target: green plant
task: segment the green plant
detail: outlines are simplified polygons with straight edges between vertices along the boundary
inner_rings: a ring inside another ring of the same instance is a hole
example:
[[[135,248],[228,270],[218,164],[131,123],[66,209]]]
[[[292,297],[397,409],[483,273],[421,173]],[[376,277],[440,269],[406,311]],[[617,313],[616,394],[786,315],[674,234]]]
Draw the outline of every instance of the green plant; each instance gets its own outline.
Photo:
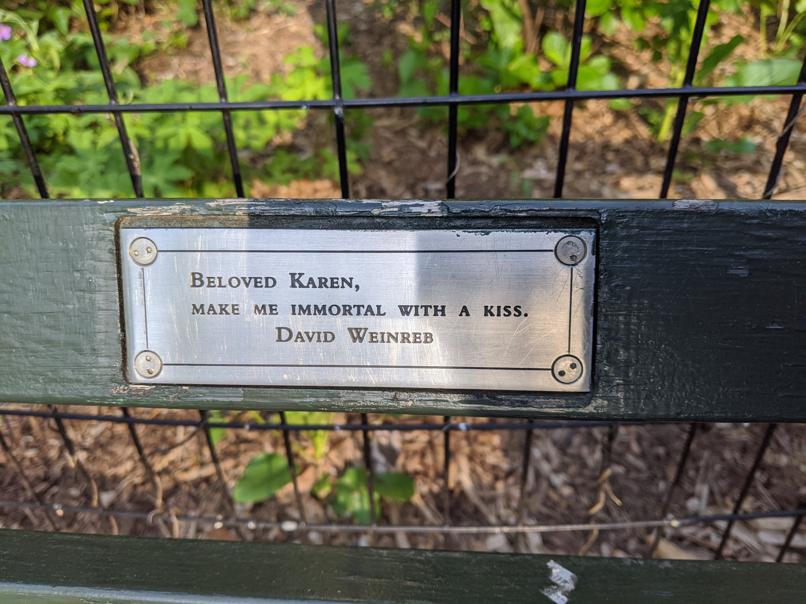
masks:
[[[75,2],[67,6],[0,12],[0,21],[8,34],[0,42],[0,57],[8,67],[19,104],[101,104],[108,100],[90,35],[70,26],[80,15]],[[213,111],[125,114],[126,127],[138,152],[146,195],[158,197],[225,196],[233,192],[228,164],[220,159],[227,154],[221,116]],[[107,114],[56,115],[26,118],[27,127],[53,197],[128,197],[132,191],[115,126]],[[338,178],[338,163],[332,151],[296,141],[311,120],[326,116],[312,116],[305,110],[242,112],[234,113],[233,124],[245,179],[282,183],[299,178]],[[134,67],[142,58],[157,51],[155,43],[135,44],[108,32],[104,36],[121,102],[151,103],[211,101],[217,99],[214,85],[168,79],[146,87]],[[286,58],[287,70],[267,83],[255,83],[242,76],[227,79],[232,100],[251,101],[270,99],[324,99],[330,96],[329,70],[326,57],[318,57],[310,47],[301,47]],[[8,195],[15,190],[31,196],[35,191],[11,121],[3,119],[0,123],[0,194]],[[347,57],[342,77],[345,95],[354,95],[370,86],[365,65]],[[360,172],[361,130],[351,129],[352,143],[348,160],[351,171]]]
[[[350,467],[335,481],[332,491],[332,505],[338,515],[350,518],[361,524],[369,524],[371,520],[370,502],[366,469],[357,467]],[[383,499],[402,502],[410,500],[414,494],[414,481],[412,477],[398,471],[375,474],[373,486],[373,502],[376,518],[381,512],[381,503]],[[320,485],[320,491],[325,488]]]
[[[330,423],[331,414],[327,412],[303,411],[290,411],[286,413],[286,418],[289,424],[318,425]],[[327,447],[329,439],[329,432],[322,430],[302,431],[302,435],[309,439],[311,443],[313,452],[313,456],[315,460],[321,460],[327,452]]]
[[[260,453],[251,459],[247,465],[241,477],[233,489],[232,494],[234,500],[239,503],[258,503],[271,498],[278,491],[292,481],[291,476],[286,458],[276,453]]]
[[[522,11],[523,4],[517,0],[480,0],[469,20],[478,24],[474,33],[483,43],[461,45],[465,67],[459,82],[459,93],[468,95],[493,93],[505,90],[552,90],[564,87],[568,79],[571,50],[570,43],[558,32],[550,32],[543,37],[539,53],[526,45],[527,22]],[[444,40],[444,33],[437,33],[434,26],[439,9],[437,0],[422,0],[418,15],[423,24],[421,37],[409,39],[409,47],[401,56],[398,65],[401,96],[416,96],[448,93],[448,75],[443,56],[433,52]],[[499,128],[506,132],[511,147],[539,141],[546,132],[549,122],[548,116],[538,114],[531,104],[511,105],[465,106],[459,112],[459,127],[470,132]],[[594,52],[590,37],[584,36],[576,87],[585,90],[617,88],[619,83],[608,57]],[[444,121],[444,111],[428,107],[420,112],[425,118]],[[549,68],[541,64],[541,57],[549,62]]]
[[[712,3],[707,17],[701,47],[709,49],[700,59],[693,83],[700,86],[721,85],[733,86],[774,85],[794,83],[801,63],[787,56],[794,48],[802,47],[806,13],[806,0],[800,0],[793,8],[788,0],[759,0],[755,2],[761,32],[762,58],[728,65],[738,47],[747,42],[743,36],[735,35],[728,41],[708,47],[707,41],[713,27],[717,25],[723,15],[741,13],[746,5],[736,0],[718,0]],[[599,29],[607,33],[613,33],[621,20],[637,35],[636,45],[639,50],[650,50],[653,62],[670,64],[669,87],[683,86],[698,4],[693,0],[597,0],[588,9],[588,15],[596,17]],[[642,106],[640,110],[660,141],[669,140],[677,105],[674,100],[667,100],[660,111],[651,106]],[[682,134],[690,133],[705,115],[701,111],[689,111]],[[777,15],[778,23],[774,44],[768,45],[766,39],[767,23],[771,15]],[[702,106],[749,101],[749,97],[729,97],[724,99],[708,99]],[[721,75],[726,69],[730,72],[727,76]]]
[[[790,0],[753,0],[753,5],[757,7],[759,15],[759,36],[762,52],[766,59],[768,55],[774,56],[784,54],[791,48],[802,48],[806,34],[806,0],[798,0],[794,2]],[[769,25],[771,20],[775,22],[774,33],[771,40],[769,34]]]
[[[614,31],[620,20],[636,34],[636,47],[640,50],[648,50],[654,63],[665,63],[670,66],[668,86],[673,87],[683,86],[695,22],[697,17],[697,4],[692,0],[596,0],[595,12],[599,17],[598,25],[608,32]],[[694,83],[698,85],[714,84],[712,78],[718,65],[728,59],[733,52],[745,39],[737,35],[728,42],[716,45],[702,58]],[[660,111],[651,105],[643,106],[639,111],[653,129],[658,140],[665,141],[670,137],[677,106],[675,99],[664,102]],[[712,26],[719,21],[719,12],[735,12],[739,6],[732,0],[718,0],[706,18],[702,45],[704,49]],[[696,112],[690,112],[685,126],[687,130],[692,130],[704,115]],[[624,108],[632,106],[625,103]]]

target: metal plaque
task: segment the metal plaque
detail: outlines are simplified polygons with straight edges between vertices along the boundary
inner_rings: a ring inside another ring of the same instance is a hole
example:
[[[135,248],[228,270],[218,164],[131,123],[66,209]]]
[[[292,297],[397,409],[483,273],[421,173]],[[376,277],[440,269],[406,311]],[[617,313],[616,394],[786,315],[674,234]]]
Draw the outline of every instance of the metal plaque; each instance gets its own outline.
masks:
[[[546,230],[320,230],[253,228],[125,228],[120,229],[120,261],[123,285],[128,379],[132,383],[362,388],[388,388],[581,392],[590,391],[595,232],[588,229]]]

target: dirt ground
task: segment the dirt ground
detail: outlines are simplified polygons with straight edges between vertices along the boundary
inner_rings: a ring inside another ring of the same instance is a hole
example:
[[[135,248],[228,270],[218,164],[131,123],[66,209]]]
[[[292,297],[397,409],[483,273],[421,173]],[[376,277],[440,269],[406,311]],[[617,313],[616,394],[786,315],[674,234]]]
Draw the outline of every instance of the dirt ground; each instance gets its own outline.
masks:
[[[373,467],[405,471],[416,478],[416,497],[405,503],[384,502],[380,521],[385,524],[555,524],[658,519],[689,425],[620,426],[607,456],[609,428],[534,430],[523,510],[518,508],[525,431],[471,431],[451,433],[450,510],[446,516],[443,474],[443,433],[426,431],[372,432]],[[151,477],[139,459],[125,425],[91,421],[66,421],[66,428],[77,449],[70,456],[51,419],[1,417],[0,430],[9,450],[0,449],[0,500],[101,507],[109,510],[251,518],[268,522],[301,520],[290,485],[268,503],[232,508],[228,493],[255,452],[284,450],[280,433],[230,429],[216,448],[227,489],[220,484],[202,431],[186,427],[139,426],[137,430],[157,477]],[[0,526],[105,533],[436,548],[632,556],[646,555],[652,535],[648,529],[549,532],[523,535],[358,534],[247,528],[237,531],[213,523],[180,519],[147,521],[140,518],[11,508],[0,505]],[[704,110],[706,118],[681,145],[677,175],[670,197],[760,198],[789,100],[775,97],[741,105],[708,105],[693,99],[690,108]],[[657,141],[635,111],[615,111],[603,102],[583,102],[575,107],[565,194],[569,198],[656,198],[668,144]],[[354,196],[381,198],[444,197],[447,144],[445,126],[425,121],[415,109],[368,110],[372,120],[363,172],[350,179]],[[555,175],[562,103],[544,103],[536,108],[552,117],[548,133],[539,144],[512,151],[500,133],[461,134],[457,197],[490,199],[551,196]],[[766,425],[712,424],[700,429],[669,512],[677,517],[727,512],[732,508]],[[258,80],[284,69],[283,57],[302,43],[324,50],[312,32],[314,23],[324,22],[317,2],[300,2],[295,15],[257,15],[244,22],[218,21],[227,75],[246,73]],[[806,425],[779,425],[742,510],[747,511],[792,510],[806,500]],[[396,74],[381,59],[386,48],[397,57],[405,47],[405,24],[380,30],[369,1],[339,2],[341,22],[350,24],[349,52],[370,65],[374,97],[397,94]],[[337,521],[330,506],[311,495],[311,487],[321,475],[337,476],[347,466],[363,464],[360,432],[331,432],[325,457],[316,459],[309,433],[292,435],[307,522],[328,523]],[[792,520],[768,518],[736,523],[725,556],[747,560],[774,560]],[[140,68],[147,77],[213,81],[206,38],[202,29],[190,33],[187,49],[147,60]],[[723,522],[667,531],[655,555],[665,558],[710,558],[719,541]],[[806,118],[798,117],[775,198],[797,199],[806,195]],[[319,179],[282,185],[250,182],[250,195],[321,198],[339,196],[337,182]],[[625,81],[635,87],[667,85],[662,69],[624,49]],[[738,132],[759,144],[757,152],[748,155],[704,152],[707,139],[735,137]],[[144,417],[197,419],[196,412],[138,409],[131,412]],[[800,561],[806,549],[806,527],[796,535],[786,561]],[[373,416],[371,422],[442,422],[442,418]],[[135,38],[149,25],[148,16],[128,20],[124,29]],[[310,131],[331,132],[327,115],[311,116]],[[717,30],[713,41],[745,26],[738,20]],[[333,414],[333,422],[359,421],[359,417]],[[471,423],[491,420],[455,418]]]
[[[620,426],[613,434],[608,427],[535,430],[530,451],[530,466],[522,511],[519,507],[525,431],[452,431],[449,509],[446,515],[442,431],[374,431],[370,440],[374,471],[404,471],[415,478],[416,495],[406,503],[384,501],[379,523],[402,525],[464,525],[601,523],[658,519],[689,427],[688,423],[644,426]],[[203,432],[189,427],[140,426],[136,429],[157,479],[152,479],[138,457],[125,425],[66,419],[66,431],[75,445],[75,457],[69,455],[52,419],[2,417],[0,430],[10,450],[0,452],[0,489],[2,501],[36,501],[67,506],[96,506],[118,512],[159,510],[167,514],[246,519],[269,522],[301,521],[291,484],[263,504],[234,506],[217,478]],[[560,531],[525,535],[358,534],[336,531],[253,530],[222,527],[213,522],[99,516],[95,514],[12,509],[0,502],[0,526],[49,529],[49,519],[58,530],[86,532],[386,546],[627,556],[646,556],[653,532],[649,529]],[[714,424],[702,426],[695,437],[688,462],[668,513],[675,517],[722,513],[732,509],[767,426],[760,425]],[[806,498],[806,425],[779,425],[741,511],[790,511]],[[337,476],[348,466],[363,466],[361,432],[332,431],[324,457],[316,459],[309,432],[291,434],[306,520],[314,525],[351,521],[338,518],[326,500],[312,496],[311,487],[322,475]],[[735,524],[725,555],[746,560],[774,560],[792,523],[791,519],[764,518]],[[228,489],[240,476],[247,461],[259,451],[285,453],[280,431],[231,430],[215,447]],[[656,552],[658,558],[710,559],[725,523],[716,522],[667,531]],[[131,411],[137,417],[198,419],[197,412],[137,409]],[[370,415],[370,423],[442,423],[442,418]],[[799,561],[806,547],[806,530],[796,535],[786,560]],[[337,423],[361,421],[359,416],[333,414],[328,420]],[[454,418],[453,422],[486,423],[488,419]],[[97,408],[60,408],[96,414]],[[265,414],[266,421],[277,421],[277,416]],[[609,436],[615,436],[607,455]]]

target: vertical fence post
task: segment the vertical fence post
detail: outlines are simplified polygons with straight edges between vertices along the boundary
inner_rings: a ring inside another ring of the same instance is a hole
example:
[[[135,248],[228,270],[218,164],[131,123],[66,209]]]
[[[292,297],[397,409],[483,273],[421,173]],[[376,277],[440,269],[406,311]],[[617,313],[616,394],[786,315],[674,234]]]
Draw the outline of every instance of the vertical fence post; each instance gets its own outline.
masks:
[[[333,100],[337,102],[333,110],[334,117],[338,160],[339,164],[339,178],[342,198],[350,198],[348,165],[347,161],[345,127],[344,122],[344,107],[342,103],[342,90],[337,20],[335,0],[326,0],[326,10],[332,89]]]
[[[219,102],[228,103],[228,95],[221,57],[220,49],[212,4],[212,0],[202,0],[206,26],[211,54]],[[226,109],[222,109],[221,113],[225,131],[227,149],[230,162],[233,180],[237,196],[241,198],[245,196],[240,166],[238,161],[237,148],[233,127],[231,112]]]
[[[664,170],[662,183],[659,198],[667,198],[670,187],[688,106],[689,95],[681,94],[678,99],[678,104],[673,127],[673,132],[668,151],[666,164]],[[709,8],[710,0],[700,0],[692,36],[683,84],[684,89],[692,87],[697,65],[700,47],[704,33]]]
[[[295,502],[300,519],[303,523],[307,523],[307,518],[298,483],[298,474],[293,450],[285,412],[280,412],[279,415],[284,448],[291,477],[294,494]]]
[[[461,0],[451,0],[449,75],[449,95],[454,96],[458,95],[461,18]],[[455,198],[456,178],[459,164],[457,147],[458,141],[458,112],[459,108],[456,103],[450,103],[448,109],[449,114],[448,121],[448,148],[446,196],[449,200]]]
[[[555,181],[554,198],[561,198],[563,194],[564,183],[573,113],[574,101],[568,97],[565,101]],[[566,91],[575,91],[578,74],[584,25],[586,5],[586,0],[576,0],[575,9],[575,16],[572,36],[571,53]]]
[[[451,452],[451,419],[448,415],[443,417],[443,467],[442,471],[443,493],[443,525],[450,525],[451,521],[451,493],[450,474]]]
[[[12,114],[12,121],[16,130],[33,179],[39,194],[42,199],[47,199],[49,196],[48,191],[25,124],[21,115],[16,114]],[[15,106],[17,101],[6,70],[1,58],[0,61],[0,86],[4,94],[6,104],[10,106]]]
[[[803,92],[793,93],[781,133],[776,142],[776,149],[766,184],[763,193],[763,199],[770,199],[774,193],[779,179],[784,157],[788,147],[790,139],[798,118],[801,112],[801,105],[803,97]],[[798,79],[798,84],[806,84],[806,56],[804,59]]]
[[[370,433],[367,427],[369,423],[368,414],[362,413],[360,417],[362,424],[362,443],[363,459],[367,476],[367,488],[369,503],[370,520],[373,527],[377,524],[377,517],[374,503],[375,487],[375,482],[374,465],[372,461]]]
[[[132,417],[128,407],[122,407],[121,412],[122,416],[127,419],[126,425],[131,441],[137,452],[140,461],[146,473],[154,488],[155,509],[161,512],[163,505],[163,496],[162,485],[158,475],[148,458],[141,440],[138,434],[134,423],[131,421]]]
[[[697,433],[698,427],[697,423],[691,423],[689,427],[681,452],[673,479],[668,488],[661,510],[660,518],[664,520],[669,511],[674,494],[682,479],[690,454],[693,442]],[[653,530],[651,543],[646,556],[651,559],[654,555],[663,533],[662,527],[658,527]]]
[[[41,495],[37,492],[19,460],[6,440],[1,430],[0,433],[0,447],[15,469],[26,491],[27,495],[35,501],[41,507],[48,526],[51,530],[55,531],[59,530],[54,519],[52,518],[50,510],[45,506],[45,502]]]
[[[199,410],[199,415],[200,419],[199,426],[203,432],[206,444],[219,486],[230,513],[237,518],[235,503],[227,485],[209,426],[209,413],[205,410]],[[235,526],[235,531],[241,539],[247,538],[239,524]]]
[[[735,516],[739,513],[753,483],[758,469],[769,446],[777,426],[776,424],[772,423],[767,426],[756,454],[753,462],[746,475],[745,480],[732,510],[731,514]],[[714,559],[721,559],[723,556],[723,552],[731,533],[735,521],[732,517],[727,523],[716,551]]]
[[[799,529],[802,523],[804,514],[806,514],[806,504],[801,503],[799,507],[801,512],[802,513],[795,517],[782,545],[776,557],[776,562],[782,562],[791,545],[793,540]]]
[[[104,82],[110,104],[117,105],[118,101],[117,93],[96,14],[94,9],[92,0],[83,0],[84,7]],[[113,111],[112,115],[115,122],[128,171],[136,197],[143,197],[142,179],[140,169],[140,161],[136,150],[129,137],[123,117],[120,112]]]

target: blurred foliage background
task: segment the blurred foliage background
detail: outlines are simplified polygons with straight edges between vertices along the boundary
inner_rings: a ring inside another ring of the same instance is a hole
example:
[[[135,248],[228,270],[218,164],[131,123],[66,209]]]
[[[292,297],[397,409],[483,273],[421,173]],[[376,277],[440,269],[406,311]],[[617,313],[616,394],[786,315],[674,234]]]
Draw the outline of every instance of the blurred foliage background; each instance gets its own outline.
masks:
[[[408,96],[447,94],[448,4],[441,0],[352,0],[339,3],[344,89],[346,98],[378,92]],[[463,5],[460,93],[469,94],[516,90],[552,90],[564,87],[568,76],[573,0],[467,0]],[[122,103],[216,101],[213,79],[159,73],[172,56],[210,62],[200,0],[95,0]],[[0,12],[0,53],[20,104],[105,103],[107,98],[81,0],[7,0]],[[697,7],[693,0],[589,0],[577,88],[587,90],[647,85],[630,63],[649,61],[665,86],[681,86]],[[712,4],[695,85],[749,85],[794,83],[799,72],[806,28],[806,0],[715,0]],[[235,30],[256,21],[279,25],[304,20],[314,34],[282,48],[281,63],[257,78],[243,62],[251,40],[224,49],[225,63],[230,100],[329,99],[330,81],[322,2],[271,0],[220,0],[215,3],[220,28]],[[124,114],[139,155],[147,197],[228,196],[233,194],[220,114],[216,112]],[[235,112],[234,128],[244,175],[253,195],[275,191],[277,186],[303,180],[336,181],[338,170],[328,112],[290,111]],[[53,197],[128,197],[132,195],[115,128],[109,114],[26,116],[26,121]],[[544,140],[555,117],[536,104],[469,106],[460,110],[461,135],[475,141],[493,132],[503,135],[495,150],[500,161]],[[0,119],[0,195],[7,197],[36,196],[11,119]],[[608,103],[608,110],[636,113],[656,142],[669,140],[676,104],[674,100],[643,103],[619,100]],[[372,113],[350,110],[348,119],[350,173],[358,177],[372,160]],[[758,142],[738,131],[727,137],[712,136],[703,150],[709,153],[754,153]],[[413,138],[444,129],[445,108],[419,108]],[[747,98],[710,99],[689,111],[685,134],[695,131],[710,106],[750,102]],[[375,37],[357,40],[351,17],[358,4]],[[741,32],[724,32],[729,19],[745,24]]]

